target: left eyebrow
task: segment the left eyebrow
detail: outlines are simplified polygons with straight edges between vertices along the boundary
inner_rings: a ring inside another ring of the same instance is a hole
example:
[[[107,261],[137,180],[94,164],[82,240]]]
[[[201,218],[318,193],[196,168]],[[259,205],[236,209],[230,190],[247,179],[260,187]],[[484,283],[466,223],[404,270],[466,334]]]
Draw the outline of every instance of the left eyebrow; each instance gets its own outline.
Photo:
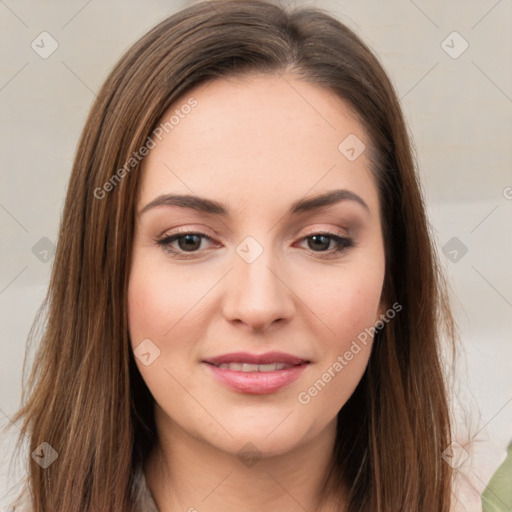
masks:
[[[147,204],[139,211],[139,215],[141,215],[150,209],[160,206],[176,206],[191,209],[205,213],[226,217],[230,217],[229,210],[224,203],[213,200],[192,195],[166,194],[157,197]],[[371,211],[365,201],[358,194],[346,189],[339,189],[320,194],[312,197],[298,200],[291,205],[286,215],[291,216],[306,212],[315,210],[344,201],[353,201],[360,205],[369,212]]]

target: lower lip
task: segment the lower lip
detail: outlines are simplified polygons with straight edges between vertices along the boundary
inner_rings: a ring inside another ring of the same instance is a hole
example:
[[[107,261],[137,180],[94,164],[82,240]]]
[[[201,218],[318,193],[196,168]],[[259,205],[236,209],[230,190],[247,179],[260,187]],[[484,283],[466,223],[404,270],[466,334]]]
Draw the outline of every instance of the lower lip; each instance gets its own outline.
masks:
[[[289,385],[298,379],[309,363],[306,363],[290,367],[285,369],[268,372],[245,372],[222,369],[209,363],[204,363],[209,369],[217,380],[223,384],[241,393],[254,394],[267,394],[275,392]]]

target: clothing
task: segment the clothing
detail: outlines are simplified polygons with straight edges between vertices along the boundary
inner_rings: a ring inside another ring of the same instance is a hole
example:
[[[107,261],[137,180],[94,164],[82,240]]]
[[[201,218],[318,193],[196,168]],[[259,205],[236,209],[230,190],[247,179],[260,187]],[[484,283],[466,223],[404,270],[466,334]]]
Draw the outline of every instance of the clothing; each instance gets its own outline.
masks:
[[[484,512],[499,512],[512,510],[512,442],[508,447],[508,453],[506,459],[494,474],[482,495],[482,504]]]

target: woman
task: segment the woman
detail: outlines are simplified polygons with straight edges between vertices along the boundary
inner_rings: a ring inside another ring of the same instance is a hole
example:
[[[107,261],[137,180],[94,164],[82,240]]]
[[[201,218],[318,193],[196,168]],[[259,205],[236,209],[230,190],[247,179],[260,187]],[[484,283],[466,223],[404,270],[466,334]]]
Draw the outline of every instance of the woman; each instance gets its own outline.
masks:
[[[450,425],[439,343],[443,327],[451,340],[454,329],[431,239],[409,140],[397,96],[378,60],[351,30],[318,8],[286,10],[266,0],[217,1],[194,4],[160,23],[129,50],[108,77],[91,110],[78,147],[66,199],[55,262],[46,303],[47,322],[21,408],[14,420],[22,419],[22,432],[31,438],[28,483],[31,511],[228,510],[403,511],[449,511],[451,470],[440,456],[450,444]]]

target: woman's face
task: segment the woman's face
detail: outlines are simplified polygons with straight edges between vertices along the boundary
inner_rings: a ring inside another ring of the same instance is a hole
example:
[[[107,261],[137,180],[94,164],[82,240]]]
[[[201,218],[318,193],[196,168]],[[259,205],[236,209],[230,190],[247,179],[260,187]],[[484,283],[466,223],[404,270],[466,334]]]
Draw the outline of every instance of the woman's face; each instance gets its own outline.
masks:
[[[325,88],[299,81],[292,75],[279,76],[255,75],[243,80],[218,80],[199,86],[170,109],[162,118],[162,123],[177,115],[159,134],[144,161],[129,286],[129,329],[139,371],[156,401],[157,426],[167,432],[182,432],[227,452],[236,453],[249,441],[264,455],[283,453],[333,428],[337,414],[356,387],[367,365],[372,341],[368,333],[386,309],[381,299],[385,263],[378,194],[363,144],[369,147],[368,137],[343,102]],[[310,203],[310,199],[340,191],[335,200]],[[185,202],[170,196],[191,196]]]

